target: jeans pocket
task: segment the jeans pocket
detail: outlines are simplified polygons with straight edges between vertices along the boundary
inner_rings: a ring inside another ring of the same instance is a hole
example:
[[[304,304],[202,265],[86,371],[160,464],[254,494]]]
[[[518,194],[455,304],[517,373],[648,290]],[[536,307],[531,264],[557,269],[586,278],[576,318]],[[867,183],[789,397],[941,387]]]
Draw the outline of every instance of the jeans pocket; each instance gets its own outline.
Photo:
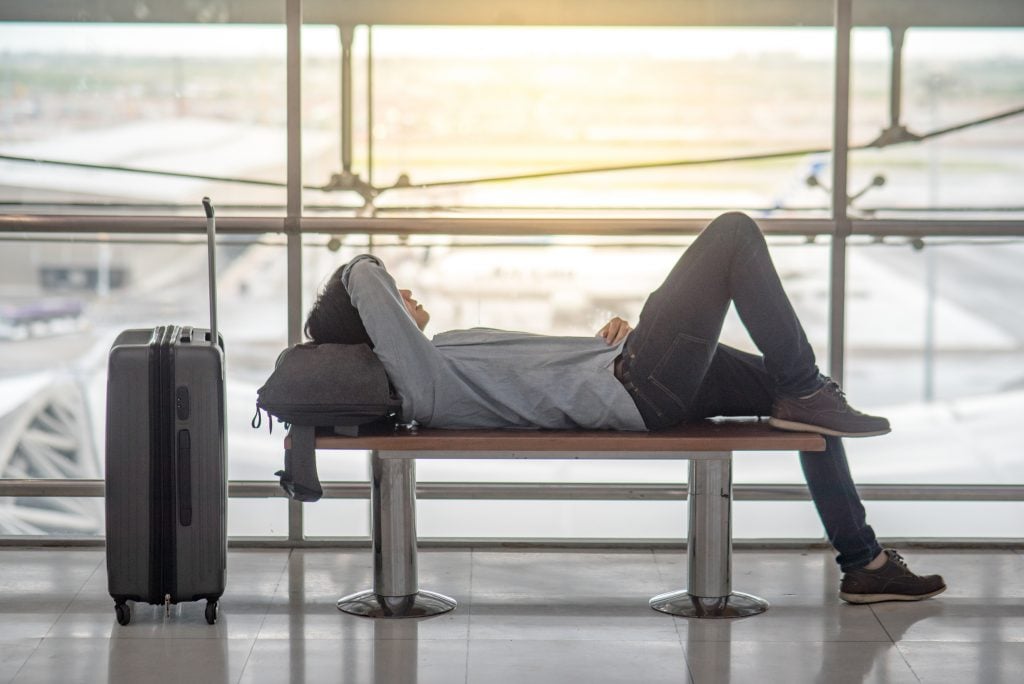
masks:
[[[716,343],[684,333],[677,333],[672,342],[661,356],[645,379],[646,388],[653,391],[646,393],[649,401],[653,400],[662,404],[662,412],[678,414],[680,419],[690,418],[695,398],[710,364]],[[657,401],[656,397],[660,397],[662,401]]]

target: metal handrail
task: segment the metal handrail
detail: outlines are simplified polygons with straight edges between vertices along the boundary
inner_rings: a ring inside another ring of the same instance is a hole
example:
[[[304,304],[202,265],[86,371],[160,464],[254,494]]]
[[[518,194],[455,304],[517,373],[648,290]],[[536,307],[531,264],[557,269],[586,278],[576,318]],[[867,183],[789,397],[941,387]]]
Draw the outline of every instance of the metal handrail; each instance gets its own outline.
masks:
[[[419,482],[417,486],[417,499],[468,500],[642,500],[650,501],[686,500],[688,492],[687,484],[643,483],[561,483],[539,482],[516,483],[494,482]],[[862,484],[857,487],[863,500],[884,501],[1024,501],[1024,485],[898,484]],[[0,480],[0,497],[103,497],[105,481],[96,479],[80,480],[29,479],[25,480]],[[733,499],[745,501],[805,501],[811,499],[805,484],[733,484]],[[231,480],[228,488],[229,498],[281,498],[286,496],[276,481]],[[322,483],[325,499],[370,499],[370,488],[366,481],[327,481]]]
[[[530,549],[558,550],[651,551],[680,551],[686,549],[686,540],[678,538],[624,538],[590,537],[583,538],[531,537],[504,538],[498,537],[419,537],[416,544],[421,549],[464,549],[518,551]],[[295,540],[280,536],[229,536],[228,549],[370,549],[373,541],[367,536],[310,536]],[[1017,550],[1024,549],[1024,540],[1016,537],[885,537],[878,540],[887,547],[951,550]],[[85,548],[103,548],[106,540],[101,536],[81,537],[30,535],[0,535],[0,547]],[[819,538],[741,538],[733,538],[733,550],[824,550],[832,548],[827,540]]]
[[[707,225],[708,218],[430,218],[300,217],[293,220],[298,233],[334,235],[350,233],[374,235],[433,236],[577,236],[655,237],[695,235]],[[0,214],[0,233],[24,233],[193,234],[206,233],[205,220],[201,217],[97,215]],[[894,236],[911,237],[1024,237],[1024,220],[906,219],[850,219],[850,235],[876,237]],[[835,224],[833,219],[759,218],[758,222],[766,234],[810,237],[833,235]],[[223,234],[249,235],[286,232],[286,219],[282,217],[218,217],[218,231]]]

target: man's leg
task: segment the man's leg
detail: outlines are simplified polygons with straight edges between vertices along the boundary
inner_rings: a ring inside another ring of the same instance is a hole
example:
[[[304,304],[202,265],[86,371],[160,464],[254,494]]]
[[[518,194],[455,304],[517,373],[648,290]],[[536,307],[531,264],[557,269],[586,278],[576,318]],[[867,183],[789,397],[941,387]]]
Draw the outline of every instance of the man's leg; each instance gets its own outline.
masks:
[[[946,588],[943,578],[937,575],[919,576],[910,571],[899,554],[890,548],[882,551],[871,526],[867,524],[865,510],[853,481],[841,438],[828,436],[824,452],[800,452],[800,461],[808,488],[831,545],[838,553],[836,560],[844,573],[839,596],[849,603],[872,603],[884,601],[913,601],[929,598],[943,592]],[[763,358],[719,344],[697,395],[695,409],[701,417],[766,415],[773,406],[774,389]]]
[[[864,566],[877,557],[882,550],[871,527],[867,524],[864,508],[854,484],[841,438],[826,436],[826,450],[822,452],[800,452],[800,461],[811,496],[830,542],[838,553],[836,560],[844,572]],[[773,385],[762,357],[719,344],[698,394],[695,408],[701,417],[728,416],[769,416],[775,394]]]
[[[844,573],[865,566],[879,555],[882,551],[871,526],[867,524],[865,510],[855,486],[850,472],[845,450],[840,437],[825,436],[826,450],[822,452],[800,452],[800,463],[813,501],[824,526],[830,543],[838,553],[836,561]]]
[[[776,272],[764,238],[755,222],[744,214],[733,212],[717,217],[686,250],[664,282],[646,301],[637,325],[625,344],[622,365],[622,380],[635,399],[649,429],[667,427],[693,415],[695,396],[711,363],[724,318],[732,302],[755,343],[764,355],[766,368],[778,393],[799,395],[815,391],[822,383],[812,350]]]
[[[774,427],[839,436],[870,436],[889,433],[889,421],[851,409],[838,385],[819,373],[811,347],[778,277],[764,238],[755,222],[744,214],[732,212],[716,218],[684,253],[662,286],[647,299],[636,328],[626,342],[617,374],[635,401],[648,429],[662,429],[694,416],[694,400],[711,361],[729,304],[733,303],[753,341],[764,356],[764,365],[776,391],[770,422]]]

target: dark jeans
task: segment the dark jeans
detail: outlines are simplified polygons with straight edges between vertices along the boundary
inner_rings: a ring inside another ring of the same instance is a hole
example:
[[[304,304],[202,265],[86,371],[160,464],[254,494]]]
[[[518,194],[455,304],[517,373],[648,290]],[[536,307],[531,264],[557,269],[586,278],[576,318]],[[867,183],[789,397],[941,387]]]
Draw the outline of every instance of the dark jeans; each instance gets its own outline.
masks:
[[[635,329],[627,339],[618,370],[621,381],[632,396],[648,428],[653,430],[712,416],[768,416],[776,394],[801,395],[813,391],[822,383],[813,351],[785,293],[760,230],[752,219],[741,213],[727,213],[714,220],[684,253],[661,286],[648,297]],[[841,439],[827,436],[825,452],[801,452],[800,459],[809,490],[833,547],[839,552],[837,561],[844,571],[865,565],[881,551],[852,480]],[[734,306],[763,357],[746,353],[717,343],[730,302]]]

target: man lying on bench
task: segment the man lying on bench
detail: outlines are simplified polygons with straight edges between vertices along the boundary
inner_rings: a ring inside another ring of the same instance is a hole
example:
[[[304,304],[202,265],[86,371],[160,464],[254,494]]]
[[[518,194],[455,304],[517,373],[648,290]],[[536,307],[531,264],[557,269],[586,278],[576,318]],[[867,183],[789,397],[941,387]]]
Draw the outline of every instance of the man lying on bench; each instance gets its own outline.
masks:
[[[431,316],[408,290],[400,290],[379,259],[368,254],[357,257],[334,273],[310,311],[305,326],[306,335],[316,343],[371,344],[402,400],[403,417],[433,428],[512,428],[656,430],[711,416],[768,416],[772,427],[826,434],[826,451],[799,455],[808,486],[843,573],[839,596],[850,603],[925,599],[946,589],[942,577],[913,575],[896,550],[880,548],[854,485],[840,437],[878,436],[890,432],[888,420],[853,410],[836,383],[820,373],[806,335],[784,291],[760,229],[750,217],[736,212],[722,215],[705,228],[678,261],[663,284],[647,298],[635,330],[619,317],[609,321],[594,338],[549,336],[480,328],[442,333],[428,339],[423,332]],[[746,353],[717,342],[730,303],[734,303],[740,318],[763,356]]]

